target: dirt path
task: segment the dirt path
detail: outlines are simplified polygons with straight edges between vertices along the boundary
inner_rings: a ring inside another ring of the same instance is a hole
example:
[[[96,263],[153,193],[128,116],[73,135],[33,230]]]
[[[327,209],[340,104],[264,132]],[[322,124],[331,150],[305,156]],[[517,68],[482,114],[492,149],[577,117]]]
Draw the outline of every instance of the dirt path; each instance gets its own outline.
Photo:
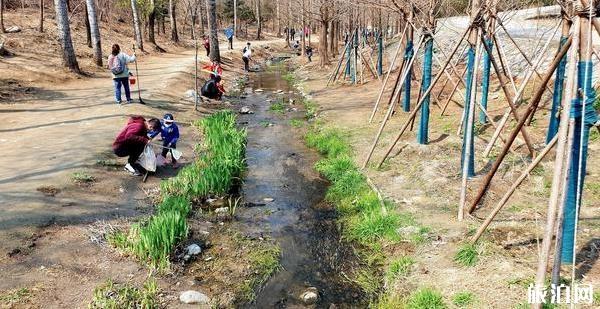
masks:
[[[110,225],[94,222],[137,216],[150,210],[146,198],[157,186],[160,179],[175,174],[176,170],[166,168],[143,185],[140,180],[121,171],[123,158],[115,162],[110,145],[130,114],[159,117],[167,112],[174,113],[180,127],[182,138],[178,146],[187,156],[183,161],[188,163],[196,142],[189,124],[202,115],[193,111],[193,101],[183,99],[185,91],[193,88],[192,75],[194,60],[193,50],[175,54],[164,54],[159,57],[141,57],[139,64],[142,96],[147,105],[134,104],[121,106],[114,103],[112,85],[108,75],[60,84],[47,84],[35,85],[38,90],[34,98],[0,106],[0,112],[4,120],[0,125],[0,143],[4,148],[0,163],[0,270],[5,279],[0,284],[0,291],[39,285],[43,297],[50,297],[40,303],[58,305],[84,305],[96,283],[112,276],[125,279],[143,277],[144,270],[137,264],[90,242],[90,224],[95,223],[95,228],[106,229]],[[95,178],[91,184],[77,184],[71,179],[74,172],[82,172]],[[222,55],[236,56],[246,42],[236,42],[231,53],[222,45]],[[259,46],[274,41],[255,42]],[[204,55],[199,60],[208,61]],[[134,91],[132,97],[138,97]]]

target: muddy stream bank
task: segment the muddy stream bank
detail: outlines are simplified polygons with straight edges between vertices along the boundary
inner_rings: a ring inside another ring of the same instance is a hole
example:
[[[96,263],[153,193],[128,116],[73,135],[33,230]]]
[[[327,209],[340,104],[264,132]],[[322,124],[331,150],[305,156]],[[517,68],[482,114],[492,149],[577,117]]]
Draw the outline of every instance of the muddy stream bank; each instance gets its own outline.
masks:
[[[241,104],[250,108],[254,113],[240,116],[239,125],[248,129],[247,151],[247,170],[242,187],[242,193],[246,207],[237,214],[241,230],[250,236],[274,238],[281,250],[281,268],[256,295],[255,302],[243,306],[247,308],[280,308],[305,306],[301,295],[311,287],[318,289],[319,301],[310,307],[325,308],[364,307],[364,299],[360,290],[344,275],[356,261],[352,248],[340,240],[334,207],[324,202],[327,184],[312,167],[319,158],[316,152],[306,147],[303,138],[303,130],[294,125],[304,118],[300,95],[283,77],[281,69],[275,68],[250,75]],[[283,102],[284,113],[270,110],[270,105]],[[290,103],[291,98],[296,104]]]

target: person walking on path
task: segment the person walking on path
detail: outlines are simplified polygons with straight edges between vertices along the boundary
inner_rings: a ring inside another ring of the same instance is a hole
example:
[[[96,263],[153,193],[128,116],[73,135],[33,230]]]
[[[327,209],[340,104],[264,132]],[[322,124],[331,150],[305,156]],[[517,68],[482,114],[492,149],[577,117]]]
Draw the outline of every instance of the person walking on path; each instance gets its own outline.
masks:
[[[233,27],[229,27],[224,30],[224,33],[229,43],[229,50],[232,50],[233,48],[233,38],[234,34]]]
[[[153,118],[147,121],[141,116],[130,116],[126,125],[117,136],[112,146],[114,153],[119,157],[124,157],[128,156],[128,162],[125,166],[125,170],[136,176],[142,175],[140,170],[144,169],[136,163],[136,162],[144,150],[145,146],[150,141],[147,135],[149,131],[155,131],[160,130],[161,124],[159,120],[155,118]]]
[[[251,44],[252,43],[248,42],[246,47],[244,47],[242,57],[243,62],[244,60],[244,70],[247,72],[249,72],[249,62],[251,58],[252,51],[251,50]]]
[[[131,56],[121,51],[119,44],[113,44],[111,53],[108,58],[108,68],[110,69],[113,81],[115,93],[115,100],[117,104],[121,104],[121,87],[124,87],[127,103],[132,103],[129,84],[129,79],[130,73],[127,64],[135,61],[136,58],[135,53]]]
[[[207,58],[210,54],[210,43],[209,38],[205,35],[203,35],[203,45],[206,51]]]
[[[309,61],[310,62],[312,62],[313,51],[312,47],[308,45],[307,47],[306,45],[306,54]]]

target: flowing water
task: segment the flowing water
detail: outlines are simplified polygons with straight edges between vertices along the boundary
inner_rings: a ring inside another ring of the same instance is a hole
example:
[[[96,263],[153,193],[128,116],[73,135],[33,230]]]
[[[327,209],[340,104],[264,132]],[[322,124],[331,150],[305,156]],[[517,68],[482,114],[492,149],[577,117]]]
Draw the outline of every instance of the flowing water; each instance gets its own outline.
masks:
[[[281,248],[281,270],[276,273],[257,294],[256,302],[244,306],[248,308],[301,308],[306,306],[301,299],[302,293],[310,287],[315,287],[320,292],[316,308],[347,308],[364,307],[361,291],[343,274],[356,260],[349,246],[341,242],[335,218],[336,214],[332,207],[323,201],[328,183],[320,177],[313,167],[319,155],[305,146],[301,129],[292,127],[289,120],[303,118],[304,112],[291,110],[281,114],[269,110],[270,104],[283,98],[286,108],[301,108],[296,94],[288,93],[295,90],[282,78],[281,71],[253,73],[247,87],[247,95],[242,101],[243,105],[248,106],[255,114],[240,116],[240,124],[248,128],[247,158],[248,170],[242,189],[245,202],[253,207],[245,208],[238,216],[247,233],[272,237]],[[289,98],[297,99],[297,105],[289,105]],[[265,92],[250,92],[251,89],[261,89]],[[275,94],[280,89],[283,93]]]

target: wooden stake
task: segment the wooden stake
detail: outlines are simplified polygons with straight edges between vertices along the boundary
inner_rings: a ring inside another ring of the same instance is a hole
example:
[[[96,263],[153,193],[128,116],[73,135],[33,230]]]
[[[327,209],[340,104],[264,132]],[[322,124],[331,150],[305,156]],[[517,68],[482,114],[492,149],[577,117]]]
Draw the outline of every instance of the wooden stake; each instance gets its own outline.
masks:
[[[573,31],[569,39],[565,44],[564,49],[570,47],[571,43],[574,47],[573,51],[569,55],[567,64],[568,70],[566,85],[563,100],[558,135],[558,140],[551,193],[547,211],[547,218],[536,275],[536,284],[539,286],[544,286],[549,256],[551,248],[557,210],[557,206],[561,200],[560,191],[562,187],[566,172],[565,166],[569,166],[566,161],[567,143],[567,138],[569,134],[569,123],[571,104],[572,98],[576,95],[577,59],[577,51],[575,48],[579,46],[579,38],[580,26],[579,17],[575,16],[573,22]],[[541,304],[535,304],[534,307],[541,308]],[[558,59],[562,59],[563,54]]]
[[[571,36],[557,55],[553,61],[541,84],[532,98],[527,110],[524,115],[516,125],[502,150],[484,180],[477,195],[468,210],[469,214],[474,210],[481,200],[486,192],[492,179],[507,153],[509,148],[512,144],[521,130],[522,127],[525,123],[527,117],[532,111],[535,106],[538,105],[545,90],[545,86],[551,78],[562,58],[566,53],[574,40],[572,36]]]
[[[506,111],[503,117],[488,144],[484,151],[483,155],[487,157],[490,153],[494,146],[499,135],[507,122],[512,111],[513,115],[516,107],[524,92],[527,84],[533,75],[533,68],[530,68],[516,95],[511,99],[507,96],[510,106]],[[534,68],[540,65],[543,59],[543,56],[548,48],[552,38],[553,37],[549,38],[544,47],[539,55]],[[533,157],[533,150],[528,143],[528,149]],[[500,74],[496,71],[499,76]]]
[[[388,108],[387,112],[383,121],[381,124],[377,134],[372,144],[366,159],[363,164],[362,168],[365,169],[373,153],[379,139],[387,122],[391,116],[395,106],[396,98],[401,91],[402,90],[402,86],[406,78],[411,78],[407,76],[409,75],[410,67],[412,66],[416,58],[417,57],[412,57],[407,64],[407,69],[403,71],[402,77],[399,84],[401,86],[397,88],[396,92],[394,95],[391,103]],[[423,42],[423,36],[419,40],[415,54],[420,48]]]
[[[379,168],[387,158],[399,140],[410,124],[410,123],[415,117],[424,101],[424,97],[428,96],[440,78],[454,56],[458,50],[462,42],[471,29],[471,26],[469,26],[461,37],[461,38],[446,61],[444,65],[433,80],[429,88],[424,92],[423,97],[417,104],[414,109],[409,116],[408,120],[405,123],[391,145],[387,150],[383,157],[377,166]],[[369,154],[368,158],[364,165],[365,167],[371,155]]]
[[[465,129],[466,133],[462,143],[466,144],[465,149],[462,174],[462,178],[458,216],[458,220],[460,221],[464,220],[464,212],[466,201],[467,188],[469,175],[469,165],[467,161],[474,149],[472,149],[470,140],[474,138],[473,129],[474,116],[476,107],[475,106],[477,90],[477,76],[481,54],[481,47],[483,40],[477,39],[475,46],[475,61],[471,83],[471,94],[468,108],[466,108],[464,113],[467,120]],[[481,32],[481,28],[474,29],[477,33],[477,38],[479,38]],[[484,44],[482,45],[486,46],[488,45]]]
[[[498,203],[494,209],[488,215],[475,234],[471,239],[471,243],[477,242],[484,232],[489,225],[493,220],[498,213],[506,204],[512,195],[525,179],[529,176],[531,172],[544,158],[556,144],[557,140],[556,135],[551,141],[536,158],[519,177],[513,184]]]
[[[376,102],[369,119],[369,123],[371,123],[375,114],[377,110],[382,97],[384,91],[395,63],[402,45],[403,40],[407,30],[408,24],[409,23],[407,23],[404,28],[403,33],[399,42],[398,41],[398,46],[395,52],[392,62],[389,67],[385,78],[380,91]]]

